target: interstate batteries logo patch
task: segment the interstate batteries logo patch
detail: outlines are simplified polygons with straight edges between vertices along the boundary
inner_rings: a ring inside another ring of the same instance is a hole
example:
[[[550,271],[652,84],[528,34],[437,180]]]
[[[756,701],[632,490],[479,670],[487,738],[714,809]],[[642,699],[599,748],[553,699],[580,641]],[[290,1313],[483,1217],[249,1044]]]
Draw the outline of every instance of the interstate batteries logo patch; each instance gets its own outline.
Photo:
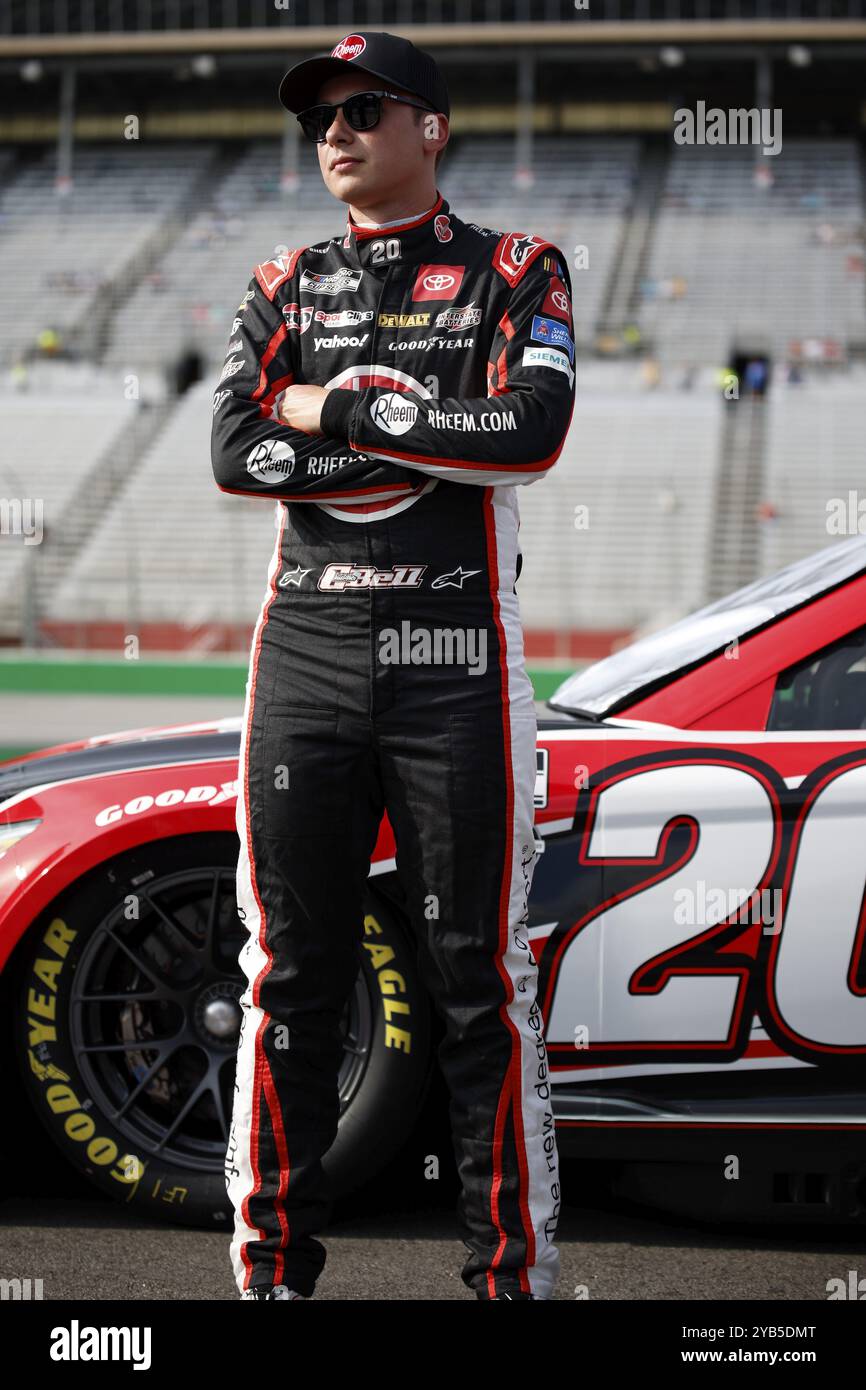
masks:
[[[480,308],[475,307],[474,300],[470,305],[460,308],[452,308],[440,311],[435,320],[435,327],[446,329],[450,332],[456,332],[481,323],[482,314]]]
[[[259,481],[269,486],[279,484],[290,477],[294,471],[295,461],[294,449],[286,443],[275,439],[262,441],[254,447],[248,456],[246,467],[248,473]]]

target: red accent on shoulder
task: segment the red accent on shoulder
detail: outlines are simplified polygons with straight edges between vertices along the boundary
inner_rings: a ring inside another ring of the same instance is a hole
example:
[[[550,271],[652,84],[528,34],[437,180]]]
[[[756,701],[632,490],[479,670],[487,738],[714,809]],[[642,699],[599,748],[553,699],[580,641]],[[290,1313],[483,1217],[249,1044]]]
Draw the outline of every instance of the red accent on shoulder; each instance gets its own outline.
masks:
[[[269,301],[273,301],[276,289],[292,276],[299,256],[306,247],[301,247],[286,254],[257,265],[254,272],[259,285]]]
[[[526,233],[513,232],[504,234],[498,243],[493,255],[492,264],[507,281],[512,288],[517,285],[529,267],[545,249],[556,251],[553,243]]]

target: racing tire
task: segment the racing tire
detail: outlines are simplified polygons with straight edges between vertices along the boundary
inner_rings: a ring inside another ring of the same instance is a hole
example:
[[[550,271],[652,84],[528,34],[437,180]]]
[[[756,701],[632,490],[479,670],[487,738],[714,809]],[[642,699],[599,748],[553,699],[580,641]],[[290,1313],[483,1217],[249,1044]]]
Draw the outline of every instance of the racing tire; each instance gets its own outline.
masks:
[[[236,958],[247,935],[238,917],[235,890],[238,841],[231,833],[209,833],[148,842],[103,864],[67,890],[36,920],[16,952],[7,988],[12,1002],[12,1044],[25,1093],[61,1155],[96,1188],[141,1213],[163,1221],[199,1228],[228,1228],[232,1219],[223,1170],[233,1083],[240,995],[246,983]],[[431,1012],[409,933],[397,909],[368,888],[360,971],[343,1019],[344,1051],[340,1072],[341,1114],[337,1136],[324,1161],[334,1198],[348,1196],[386,1166],[405,1143],[423,1104],[432,1075]],[[399,1027],[410,1032],[410,1046],[392,1046],[387,1014],[396,988],[400,991]]]

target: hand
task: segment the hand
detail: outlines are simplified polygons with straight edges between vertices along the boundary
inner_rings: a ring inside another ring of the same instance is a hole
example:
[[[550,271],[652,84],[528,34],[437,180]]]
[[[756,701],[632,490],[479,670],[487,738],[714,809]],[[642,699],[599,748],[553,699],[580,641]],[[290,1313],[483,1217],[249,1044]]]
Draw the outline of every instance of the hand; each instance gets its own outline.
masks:
[[[308,433],[321,434],[320,416],[323,403],[329,389],[309,384],[295,384],[287,387],[282,397],[279,408],[279,418],[284,424]]]

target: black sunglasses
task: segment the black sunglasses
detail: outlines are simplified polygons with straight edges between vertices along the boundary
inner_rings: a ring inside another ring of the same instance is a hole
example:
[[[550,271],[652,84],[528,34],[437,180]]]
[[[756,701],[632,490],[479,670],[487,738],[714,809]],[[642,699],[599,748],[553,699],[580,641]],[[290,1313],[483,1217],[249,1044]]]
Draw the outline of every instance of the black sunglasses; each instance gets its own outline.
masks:
[[[348,124],[355,130],[361,131],[375,128],[381,119],[382,103],[385,98],[425,110],[434,111],[432,106],[386,91],[366,91],[353,94],[342,102],[315,105],[297,114],[297,119],[305,135],[311,141],[318,144],[325,142],[327,132],[334,120],[338,109],[342,109]]]

